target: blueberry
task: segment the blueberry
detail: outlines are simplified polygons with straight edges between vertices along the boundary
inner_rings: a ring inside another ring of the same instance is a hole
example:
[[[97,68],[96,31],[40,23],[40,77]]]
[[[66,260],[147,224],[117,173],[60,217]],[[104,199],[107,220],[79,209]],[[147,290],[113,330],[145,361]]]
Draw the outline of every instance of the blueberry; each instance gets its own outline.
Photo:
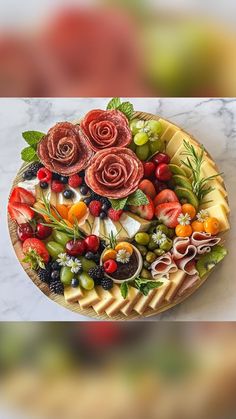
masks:
[[[52,270],[51,277],[53,280],[56,280],[60,278],[60,274],[58,270],[54,270],[53,272]]]
[[[97,264],[100,260],[100,255],[97,251],[97,253],[93,254],[93,259]]]
[[[68,189],[67,189],[63,192],[63,196],[67,199],[72,199],[74,195],[74,192],[72,190]]]
[[[81,186],[80,191],[81,194],[83,195],[87,195],[89,191],[88,187],[86,185],[82,185],[84,186]]]
[[[62,268],[61,267],[57,261],[54,261],[51,266],[52,270],[54,271],[58,271]]]
[[[89,197],[84,199],[84,203],[88,206],[90,204],[91,200],[91,198]]]
[[[79,171],[79,176],[83,178],[85,177],[85,171],[84,170],[80,172]]]
[[[101,219],[103,219],[107,218],[107,213],[105,211],[101,211],[100,216]]]
[[[30,180],[34,178],[32,177],[35,177],[33,173],[29,170],[25,171],[27,172],[24,172],[23,176],[23,180]]]
[[[79,280],[77,278],[73,278],[71,284],[72,287],[74,288],[78,287],[79,283]]]
[[[43,190],[48,189],[49,185],[47,182],[40,182],[40,185],[41,189],[45,189]]]
[[[66,176],[60,176],[60,179],[59,179],[61,183],[66,184],[68,183],[68,179],[70,179]]]
[[[94,254],[92,252],[88,252],[85,254],[85,258],[89,260],[94,260]]]
[[[108,202],[106,202],[104,203],[103,204],[101,208],[103,212],[104,210],[105,212],[110,208],[110,204]]]
[[[60,182],[61,176],[62,175],[55,173],[53,173],[52,178],[54,180],[59,180]]]

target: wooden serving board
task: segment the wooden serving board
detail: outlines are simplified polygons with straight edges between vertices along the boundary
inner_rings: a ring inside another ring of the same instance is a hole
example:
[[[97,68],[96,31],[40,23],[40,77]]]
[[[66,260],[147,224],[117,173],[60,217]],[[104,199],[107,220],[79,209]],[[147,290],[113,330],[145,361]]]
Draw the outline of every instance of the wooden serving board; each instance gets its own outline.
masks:
[[[58,295],[51,293],[48,286],[42,282],[34,271],[21,262],[22,258],[22,246],[17,235],[17,228],[16,223],[11,220],[8,215],[8,224],[11,241],[17,257],[23,268],[28,276],[41,291],[49,298],[53,301],[68,309],[81,315],[101,320],[119,320],[117,321],[141,319],[147,317],[154,316],[172,308],[179,304],[189,297],[199,288],[203,285],[212,272],[206,276],[183,296],[175,299],[172,303],[166,304],[155,311],[148,308],[142,316],[133,311],[129,316],[126,316],[121,313],[115,315],[111,318],[106,315],[106,313],[99,315],[92,309],[94,308],[81,309],[79,303],[67,303],[65,300],[63,295]],[[134,117],[141,119],[148,120],[153,119],[158,120],[161,118],[166,124],[166,128],[169,125],[186,134],[197,143],[200,144],[194,137],[175,124],[159,116],[148,113],[140,112],[135,112]],[[15,178],[13,183],[12,188],[16,186],[22,179],[22,175],[28,164],[24,164],[20,169]],[[209,157],[213,160],[211,156],[207,153]]]

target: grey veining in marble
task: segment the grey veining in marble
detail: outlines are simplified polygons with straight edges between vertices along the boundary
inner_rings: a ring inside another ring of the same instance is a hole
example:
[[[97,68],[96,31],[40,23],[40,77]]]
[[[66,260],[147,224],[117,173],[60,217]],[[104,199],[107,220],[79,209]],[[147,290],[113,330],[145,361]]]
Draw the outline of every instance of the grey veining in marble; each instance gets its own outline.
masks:
[[[83,99],[0,99],[1,154],[0,165],[0,272],[0,320],[4,321],[33,320],[73,320],[90,320],[71,312],[51,301],[32,283],[19,264],[12,249],[8,233],[6,221],[6,204],[10,186],[16,172],[21,165],[20,152],[24,145],[21,135],[23,131],[33,129],[45,132],[56,122],[66,120],[72,120],[80,118],[84,113],[93,108],[104,108],[108,99],[96,99],[87,98]],[[235,223],[236,203],[236,99],[203,99],[199,98],[181,99],[136,98],[132,99],[135,109],[160,115],[180,125],[204,144],[224,173],[225,180],[229,194],[231,210],[231,223],[232,229],[227,237],[228,257],[201,288],[181,305],[155,318],[161,320],[236,320],[236,281],[235,275],[236,253],[235,247],[236,233]]]

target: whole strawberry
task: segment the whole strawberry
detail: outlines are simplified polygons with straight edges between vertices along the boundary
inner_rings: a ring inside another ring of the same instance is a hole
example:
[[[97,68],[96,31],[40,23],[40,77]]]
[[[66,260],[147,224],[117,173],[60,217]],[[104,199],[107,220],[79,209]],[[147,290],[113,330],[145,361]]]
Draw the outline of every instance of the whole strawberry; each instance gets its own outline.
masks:
[[[50,256],[46,247],[44,243],[40,240],[36,238],[30,238],[26,240],[25,240],[23,244],[23,252],[25,256],[25,257],[22,261],[22,262],[27,263],[29,263],[31,268],[35,270],[39,269],[40,268],[44,269],[46,264],[49,262]]]
[[[111,207],[108,211],[108,217],[113,221],[119,221],[120,218],[123,212],[123,210],[122,209],[118,210],[116,210],[112,208]]]

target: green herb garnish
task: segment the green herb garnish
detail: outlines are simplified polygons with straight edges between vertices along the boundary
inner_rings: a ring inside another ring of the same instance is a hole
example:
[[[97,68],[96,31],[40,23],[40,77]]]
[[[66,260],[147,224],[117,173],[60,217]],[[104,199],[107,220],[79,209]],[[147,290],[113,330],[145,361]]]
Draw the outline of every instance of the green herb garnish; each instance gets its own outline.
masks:
[[[39,160],[37,154],[37,146],[40,141],[45,135],[46,134],[36,131],[26,131],[21,134],[29,146],[23,149],[21,153],[21,157],[23,161],[27,162],[31,162]]]
[[[160,287],[164,283],[160,281],[151,281],[144,278],[138,277],[134,280],[134,284],[133,286],[139,290],[143,295],[147,296],[151,290]]]
[[[143,192],[142,190],[138,189],[136,191],[129,196],[125,198],[117,199],[109,199],[110,203],[111,201],[112,208],[116,210],[120,210],[124,208],[127,205],[131,205],[136,206],[145,205],[149,202],[146,196]]]
[[[134,111],[134,109],[133,105],[129,102],[121,102],[121,99],[116,97],[112,99],[109,102],[107,106],[107,110],[115,109],[121,111],[129,120],[132,119]]]

